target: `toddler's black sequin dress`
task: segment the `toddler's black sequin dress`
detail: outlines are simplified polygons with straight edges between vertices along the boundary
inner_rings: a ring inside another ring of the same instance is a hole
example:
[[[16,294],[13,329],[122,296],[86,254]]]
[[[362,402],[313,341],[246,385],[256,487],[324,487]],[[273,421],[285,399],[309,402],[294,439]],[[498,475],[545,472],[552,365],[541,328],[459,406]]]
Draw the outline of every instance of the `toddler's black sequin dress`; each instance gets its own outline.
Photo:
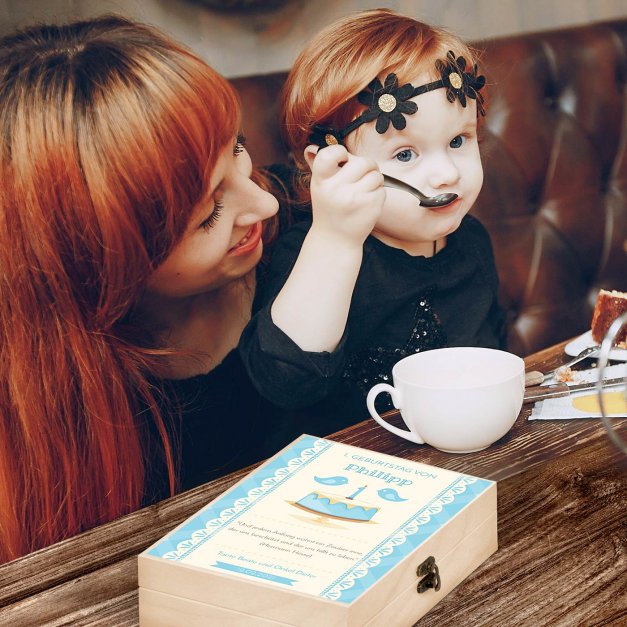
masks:
[[[268,271],[257,287],[256,314],[245,330],[240,345],[240,351],[252,380],[257,389],[272,402],[289,410],[283,439],[303,433],[325,435],[368,417],[365,399],[367,391],[378,382],[391,380],[391,370],[394,363],[406,355],[445,346],[476,346],[505,348],[504,317],[497,301],[498,280],[489,234],[476,218],[466,215],[457,231],[448,237],[447,246],[432,258],[414,257],[399,249],[393,248],[370,236],[364,244],[364,257],[353,295],[345,334],[334,353],[308,353],[301,350],[281,331],[273,325],[270,314],[271,304],[289,275],[310,226],[308,218],[298,222],[282,235],[275,247]],[[379,395],[377,403],[387,403],[387,395]]]

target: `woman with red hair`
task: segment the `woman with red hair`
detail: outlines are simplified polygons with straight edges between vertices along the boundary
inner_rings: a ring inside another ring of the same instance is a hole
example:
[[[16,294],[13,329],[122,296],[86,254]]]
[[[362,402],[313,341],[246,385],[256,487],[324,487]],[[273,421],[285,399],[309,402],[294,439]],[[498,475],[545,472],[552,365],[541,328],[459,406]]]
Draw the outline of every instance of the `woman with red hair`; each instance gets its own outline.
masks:
[[[255,283],[254,270],[262,253],[262,221],[277,213],[277,201],[252,180],[252,165],[239,136],[240,109],[233,87],[195,55],[151,28],[113,16],[61,26],[36,26],[0,40],[0,457],[0,563],[135,510],[142,505],[266,456],[262,434],[271,431],[262,401],[252,393],[235,348],[250,314]]]

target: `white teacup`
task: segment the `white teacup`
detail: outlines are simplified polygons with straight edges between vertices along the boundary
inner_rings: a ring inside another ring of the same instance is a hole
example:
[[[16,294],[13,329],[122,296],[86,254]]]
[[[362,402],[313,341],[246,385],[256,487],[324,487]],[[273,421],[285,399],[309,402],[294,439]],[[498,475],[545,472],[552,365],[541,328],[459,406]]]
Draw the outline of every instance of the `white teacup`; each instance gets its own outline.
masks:
[[[382,426],[393,433],[418,444],[426,443],[445,452],[466,453],[484,449],[507,433],[514,423],[522,407],[524,391],[524,362],[519,356],[499,350],[473,347],[450,347],[412,355],[399,361],[392,369],[394,386],[379,383],[368,392],[367,405],[371,416]],[[386,422],[377,412],[374,405],[375,399],[380,392],[388,392],[409,430],[400,429]]]

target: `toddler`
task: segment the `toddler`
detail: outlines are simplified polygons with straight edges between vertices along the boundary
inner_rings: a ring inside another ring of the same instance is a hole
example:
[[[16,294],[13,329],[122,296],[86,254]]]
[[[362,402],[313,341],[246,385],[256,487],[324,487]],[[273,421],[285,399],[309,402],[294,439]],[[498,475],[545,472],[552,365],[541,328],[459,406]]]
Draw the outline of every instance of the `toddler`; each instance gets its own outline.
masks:
[[[484,114],[484,77],[479,74],[472,52],[457,36],[381,8],[349,16],[330,25],[308,44],[296,61],[286,83],[281,106],[285,138],[294,156],[297,172],[286,180],[294,207],[304,201],[311,204],[310,218],[297,222],[277,243],[266,281],[258,288],[257,313],[245,332],[240,347],[252,379],[260,392],[282,407],[302,408],[294,431],[322,435],[367,417],[364,396],[375,383],[391,380],[391,367],[408,354],[448,346],[476,346],[504,348],[503,316],[497,301],[498,281],[489,234],[476,218],[468,215],[481,189],[483,174],[477,135],[477,119]],[[430,196],[449,193],[457,196],[445,206],[426,207],[406,191],[384,187],[383,173],[405,182]]]

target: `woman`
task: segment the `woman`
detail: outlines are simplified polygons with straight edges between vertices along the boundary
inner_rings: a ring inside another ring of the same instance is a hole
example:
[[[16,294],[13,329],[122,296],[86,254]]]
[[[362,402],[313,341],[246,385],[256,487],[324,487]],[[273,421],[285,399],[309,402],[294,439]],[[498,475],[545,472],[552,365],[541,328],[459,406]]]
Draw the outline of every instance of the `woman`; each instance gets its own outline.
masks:
[[[239,102],[229,84],[192,53],[152,29],[115,16],[67,25],[35,27],[0,40],[0,233],[0,563],[135,510],[142,505],[266,456],[261,435],[268,431],[266,408],[251,390],[234,348],[250,315],[254,286],[254,268],[262,255],[261,222],[277,213],[277,201],[251,181],[252,165],[239,137]]]

